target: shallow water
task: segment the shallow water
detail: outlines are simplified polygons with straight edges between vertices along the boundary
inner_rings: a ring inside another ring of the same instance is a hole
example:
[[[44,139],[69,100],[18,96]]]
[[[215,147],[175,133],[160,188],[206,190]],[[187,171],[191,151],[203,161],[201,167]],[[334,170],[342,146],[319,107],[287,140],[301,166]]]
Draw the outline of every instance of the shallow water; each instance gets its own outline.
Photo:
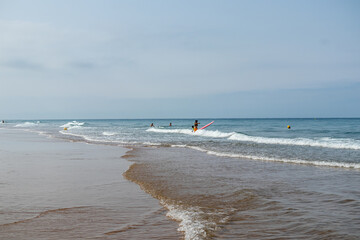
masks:
[[[360,175],[357,171],[278,163],[274,163],[210,156],[193,150],[173,148],[138,149],[133,159],[137,164],[133,165],[126,174],[127,177],[142,186],[146,191],[159,200],[169,211],[167,215],[180,223],[179,231],[183,232],[186,239],[331,239],[355,239],[359,237],[360,211]]]
[[[76,138],[89,141],[102,142],[117,144],[168,146],[175,146],[194,149],[222,157],[244,158],[263,161],[271,161],[302,164],[360,169],[360,119],[351,119],[215,119],[214,124],[204,130],[192,132],[191,127],[193,120],[187,119],[160,120],[154,119],[124,120],[79,120],[75,121],[67,120],[17,121],[10,121],[5,125],[10,128],[25,129],[50,135],[69,139]],[[200,127],[214,119],[200,119]],[[148,127],[153,121],[156,127]],[[289,124],[292,129],[286,129]],[[173,126],[168,126],[171,121]]]
[[[360,119],[217,119],[213,125],[203,131],[191,132],[192,121],[187,119],[172,120],[172,128],[167,125],[170,120],[85,120],[11,121],[1,127],[35,132],[48,137],[69,141],[93,143],[93,148],[104,147],[109,151],[88,150],[86,158],[94,156],[94,160],[77,165],[77,158],[72,159],[68,168],[59,154],[63,175],[59,175],[59,179],[67,179],[72,176],[80,188],[69,192],[72,201],[76,199],[98,199],[95,195],[100,194],[100,199],[112,199],[108,201],[99,200],[88,204],[57,205],[53,207],[36,210],[35,218],[53,215],[52,209],[58,209],[60,214],[74,211],[76,220],[84,211],[91,210],[90,216],[100,222],[109,216],[114,222],[98,232],[91,233],[88,237],[118,238],[193,239],[359,239],[360,211]],[[118,161],[104,161],[111,151],[125,145],[134,149],[125,159],[135,162],[125,174],[126,178],[138,184],[148,195],[140,191],[135,184],[124,181],[120,175],[129,167],[117,168]],[[122,184],[112,186],[112,180],[92,190],[81,190],[83,184],[97,184],[112,176],[123,180]],[[80,166],[101,170],[98,178],[82,173]],[[37,154],[29,144],[21,143],[23,151],[31,150],[24,159],[32,159]],[[56,176],[54,167],[46,168],[48,173],[44,178],[36,180],[40,183]],[[49,149],[40,146],[39,153],[43,157]],[[13,193],[26,192],[26,188],[20,188]],[[207,123],[211,119],[201,119],[201,123]],[[155,122],[155,128],[149,128],[151,122]],[[11,156],[18,156],[16,149]],[[82,155],[85,149],[81,149],[78,154]],[[38,184],[34,191],[41,189]],[[74,166],[80,174],[72,170]],[[285,128],[289,123],[292,129]],[[138,220],[128,219],[127,215]],[[7,154],[5,148],[2,154]]]

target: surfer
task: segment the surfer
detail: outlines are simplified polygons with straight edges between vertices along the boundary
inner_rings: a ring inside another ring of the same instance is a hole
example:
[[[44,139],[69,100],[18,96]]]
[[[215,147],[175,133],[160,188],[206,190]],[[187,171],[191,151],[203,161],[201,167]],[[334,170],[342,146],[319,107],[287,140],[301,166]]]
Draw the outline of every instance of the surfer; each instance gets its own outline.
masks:
[[[201,124],[197,121],[199,120],[195,120],[194,127],[193,125],[193,130],[195,133],[198,129],[198,125]]]
[[[151,123],[150,127],[154,127],[154,125],[155,124]]]

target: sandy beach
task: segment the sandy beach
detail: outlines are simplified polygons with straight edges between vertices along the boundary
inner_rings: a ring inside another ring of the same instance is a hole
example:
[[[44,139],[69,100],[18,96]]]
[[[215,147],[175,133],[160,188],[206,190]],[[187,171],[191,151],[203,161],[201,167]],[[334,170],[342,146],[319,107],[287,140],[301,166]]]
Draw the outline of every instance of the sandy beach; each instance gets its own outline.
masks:
[[[280,1],[137,1],[125,0],[87,1],[0,0],[0,240],[207,240],[360,240],[360,0]]]
[[[85,143],[64,141],[39,135],[34,133],[17,130],[0,129],[0,239],[146,239],[178,239],[182,236],[176,231],[178,226],[176,222],[170,221],[165,217],[165,211],[157,201],[141,190],[139,186],[124,179],[123,174],[129,167],[130,163],[122,157],[129,149],[117,146],[95,145]]]
[[[265,129],[282,120],[217,120],[224,128],[216,131],[210,130],[195,135],[187,128],[187,120],[178,120],[176,130],[163,127],[149,128],[146,120],[93,120],[73,121],[63,120],[15,121],[4,124],[0,128],[0,239],[184,239],[188,240],[231,239],[346,239],[351,240],[359,238],[360,210],[358,156],[358,138],[317,138],[307,132],[299,141],[300,133],[279,129],[274,137],[247,137],[247,141],[235,140],[245,136],[234,132],[237,125],[241,129],[245,127],[261,133],[257,126],[263,124]],[[326,130],[335,124],[345,123],[349,126],[357,124],[359,120],[335,119],[320,121]],[[298,119],[297,123],[305,129],[314,129],[320,125],[317,121]],[[348,131],[337,127],[333,132],[341,137],[345,134],[349,137]],[[294,138],[288,138],[285,146],[281,136],[294,133]],[[301,146],[305,140],[313,146]],[[276,144],[263,143],[272,139]]]

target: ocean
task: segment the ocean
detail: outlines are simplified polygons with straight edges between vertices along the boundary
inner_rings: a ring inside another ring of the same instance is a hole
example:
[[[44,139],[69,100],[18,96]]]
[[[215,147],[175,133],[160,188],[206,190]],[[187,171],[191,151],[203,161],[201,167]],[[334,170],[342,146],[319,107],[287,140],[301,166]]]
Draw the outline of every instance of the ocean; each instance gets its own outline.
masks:
[[[134,164],[123,174],[125,178],[136,183],[147,193],[160,202],[169,221],[175,221],[178,225],[178,231],[184,239],[360,239],[360,119],[314,119],[198,119],[201,127],[210,122],[216,121],[206,129],[192,132],[192,126],[195,119],[176,119],[94,120],[84,119],[56,120],[6,121],[0,128],[19,129],[34,132],[48,137],[104,145],[129,147],[133,150],[124,157]]]

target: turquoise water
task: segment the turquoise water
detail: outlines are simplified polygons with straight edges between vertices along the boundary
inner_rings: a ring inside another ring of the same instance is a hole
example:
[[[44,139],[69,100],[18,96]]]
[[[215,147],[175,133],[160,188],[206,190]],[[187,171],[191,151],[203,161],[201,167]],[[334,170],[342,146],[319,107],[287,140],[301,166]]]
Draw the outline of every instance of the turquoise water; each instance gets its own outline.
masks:
[[[9,121],[5,124],[7,127],[25,129],[42,132],[50,135],[71,138],[77,137],[89,141],[128,145],[147,145],[181,147],[191,148],[221,157],[244,158],[263,161],[275,161],[291,163],[350,168],[360,168],[360,119],[200,119],[200,127],[214,120],[214,124],[206,129],[192,132],[193,119],[142,119],[140,120],[49,120],[27,121]],[[150,127],[150,123],[154,123],[155,127]],[[171,121],[172,126],[168,126]],[[286,127],[290,125],[290,130]],[[63,130],[65,126],[68,130]]]

